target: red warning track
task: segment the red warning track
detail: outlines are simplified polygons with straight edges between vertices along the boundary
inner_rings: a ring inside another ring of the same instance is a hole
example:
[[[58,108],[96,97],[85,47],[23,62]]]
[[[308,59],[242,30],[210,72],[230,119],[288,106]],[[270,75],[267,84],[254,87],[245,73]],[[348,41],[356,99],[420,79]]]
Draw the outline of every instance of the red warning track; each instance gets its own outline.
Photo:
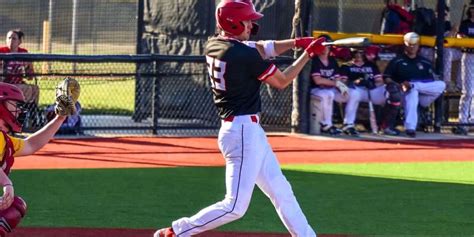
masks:
[[[103,138],[62,140],[54,140],[33,156],[16,158],[15,169],[45,169],[68,168],[119,168],[142,167],[205,166],[223,166],[224,162],[219,152],[215,138],[170,138],[134,137],[132,138]],[[284,164],[293,163],[339,163],[384,162],[421,162],[444,161],[474,161],[473,151],[474,147],[474,140],[463,139],[459,140],[392,141],[331,140],[313,140],[299,137],[285,136],[273,136],[269,138],[280,162]]]

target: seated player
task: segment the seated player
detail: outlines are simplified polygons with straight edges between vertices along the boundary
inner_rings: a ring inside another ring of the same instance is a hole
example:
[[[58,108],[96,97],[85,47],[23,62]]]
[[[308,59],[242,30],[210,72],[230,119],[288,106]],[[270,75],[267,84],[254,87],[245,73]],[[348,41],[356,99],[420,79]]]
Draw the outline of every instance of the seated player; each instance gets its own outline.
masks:
[[[333,118],[333,105],[334,101],[342,103],[347,101],[348,97],[348,87],[341,81],[340,74],[340,69],[335,59],[329,55],[331,47],[327,46],[324,52],[313,59],[311,71],[311,95],[318,97],[321,101],[322,120],[321,123],[321,132],[331,135],[339,135],[342,131],[333,125],[332,116]],[[327,36],[322,36],[328,41],[332,40]]]
[[[418,55],[420,36],[412,31],[404,35],[404,53],[391,60],[384,72],[384,79],[387,84],[386,90],[390,93],[393,88],[397,88],[403,91],[402,95],[404,108],[405,120],[404,122],[406,135],[409,137],[416,137],[416,129],[418,122],[418,105],[426,108],[438,98],[443,92],[446,86],[444,82],[436,79],[435,78],[431,61],[428,60]]]
[[[359,102],[367,102],[372,101],[373,104],[382,105],[385,103],[385,90],[382,76],[375,64],[366,60],[365,55],[365,50],[353,48],[351,51],[353,56],[353,60],[341,66],[342,79],[347,81],[349,88],[349,97],[345,109],[343,132],[349,135],[358,136],[359,134],[354,125],[359,104]]]

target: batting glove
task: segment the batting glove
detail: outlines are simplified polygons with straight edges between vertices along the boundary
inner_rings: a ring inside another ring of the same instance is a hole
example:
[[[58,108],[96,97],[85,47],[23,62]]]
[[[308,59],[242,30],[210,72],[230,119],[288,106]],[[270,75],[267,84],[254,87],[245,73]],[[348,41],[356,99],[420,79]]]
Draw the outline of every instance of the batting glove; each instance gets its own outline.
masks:
[[[295,48],[306,49],[312,42],[315,38],[311,37],[297,37],[299,38],[295,38],[294,44]]]
[[[310,58],[313,58],[317,56],[322,54],[326,47],[321,43],[325,42],[325,39],[321,37],[312,41],[311,43],[305,50],[308,54]]]

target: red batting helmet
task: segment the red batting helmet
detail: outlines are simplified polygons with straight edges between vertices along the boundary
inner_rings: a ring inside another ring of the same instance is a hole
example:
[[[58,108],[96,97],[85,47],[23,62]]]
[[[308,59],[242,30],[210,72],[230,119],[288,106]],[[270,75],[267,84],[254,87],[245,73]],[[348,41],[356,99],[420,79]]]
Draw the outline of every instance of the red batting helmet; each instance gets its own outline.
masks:
[[[263,14],[257,12],[254,6],[250,0],[222,0],[217,6],[215,15],[217,24],[219,28],[228,33],[232,35],[239,35],[243,32],[245,28],[241,21],[252,20],[257,20],[263,17]]]
[[[0,118],[6,122],[13,132],[21,132],[22,124],[18,121],[16,116],[14,115],[13,111],[9,111],[6,105],[6,101],[11,100],[24,103],[25,99],[23,94],[21,90],[17,87],[13,85],[5,83],[0,83]]]

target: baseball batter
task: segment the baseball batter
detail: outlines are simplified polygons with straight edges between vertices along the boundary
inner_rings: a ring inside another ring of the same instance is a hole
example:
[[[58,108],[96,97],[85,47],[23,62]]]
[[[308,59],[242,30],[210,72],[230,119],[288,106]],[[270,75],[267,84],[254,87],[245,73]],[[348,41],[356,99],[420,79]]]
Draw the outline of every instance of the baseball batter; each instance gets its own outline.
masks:
[[[248,42],[251,32],[255,33],[256,26],[254,22],[264,16],[256,11],[250,0],[237,1],[222,0],[216,8],[216,20],[220,33],[208,41],[205,47],[205,52],[214,101],[222,122],[218,138],[218,144],[226,163],[226,194],[223,200],[203,209],[191,217],[186,217],[173,221],[171,227],[161,229],[155,232],[154,237],[192,236],[213,229],[242,217],[248,208],[256,184],[269,198],[273,204],[281,220],[292,236],[309,237],[316,236],[301,209],[295,197],[291,187],[281,170],[263,129],[259,123],[261,107],[260,88],[262,83],[266,83],[273,87],[282,89],[288,86],[310,59],[323,51],[322,40],[304,39],[278,41]],[[275,56],[295,46],[300,47],[306,47],[305,51],[292,65],[282,72],[272,63],[263,59],[269,57]]]
[[[433,73],[432,62],[418,55],[419,45],[419,35],[413,32],[410,32],[404,35],[404,52],[400,55],[390,61],[384,73],[385,80],[387,84],[397,83],[403,92],[403,97],[405,117],[404,123],[406,135],[410,137],[415,137],[418,120],[418,106],[427,107],[439,97],[445,88],[445,84],[443,81],[435,80]]]
[[[14,194],[13,184],[8,176],[13,165],[15,157],[30,155],[37,151],[47,144],[57,131],[62,123],[66,118],[68,114],[62,114],[58,115],[43,128],[26,139],[20,139],[12,136],[11,133],[16,132],[21,132],[22,125],[19,121],[18,118],[22,112],[21,104],[26,101],[20,89],[11,84],[4,83],[0,83],[0,179],[0,184],[3,188],[3,196],[0,197],[0,236],[4,236],[16,227],[26,213],[26,203],[19,197]],[[68,104],[63,104],[56,107],[62,107],[62,111],[67,110]]]
[[[333,115],[334,101],[341,102],[346,102],[348,98],[348,87],[341,80],[340,73],[340,69],[335,58],[329,55],[330,51],[330,46],[326,46],[322,54],[312,60],[311,75],[312,79],[310,82],[310,94],[320,99],[321,103],[320,104],[321,108],[317,111],[322,111],[321,132],[331,135],[339,135],[342,131],[334,126],[332,119]],[[326,41],[332,41],[328,36],[321,36]]]
[[[474,48],[464,48],[462,51],[461,65],[462,71],[461,75],[462,85],[462,93],[459,106],[459,123],[470,123],[474,122],[474,67],[473,69],[474,61]],[[459,37],[466,38],[474,38],[474,5],[470,4],[467,13],[468,18],[461,23],[460,28],[458,33]],[[453,131],[457,134],[467,135],[468,131],[468,127],[460,126]]]
[[[360,102],[369,102],[369,92],[370,94],[370,100],[373,104],[382,105],[385,103],[385,90],[382,75],[377,67],[374,63],[366,61],[365,57],[365,53],[363,49],[352,49],[353,60],[346,64],[342,65],[341,70],[341,78],[346,81],[349,86],[349,97],[345,109],[343,132],[349,135],[358,136],[359,134],[354,125],[355,120],[358,107]]]

